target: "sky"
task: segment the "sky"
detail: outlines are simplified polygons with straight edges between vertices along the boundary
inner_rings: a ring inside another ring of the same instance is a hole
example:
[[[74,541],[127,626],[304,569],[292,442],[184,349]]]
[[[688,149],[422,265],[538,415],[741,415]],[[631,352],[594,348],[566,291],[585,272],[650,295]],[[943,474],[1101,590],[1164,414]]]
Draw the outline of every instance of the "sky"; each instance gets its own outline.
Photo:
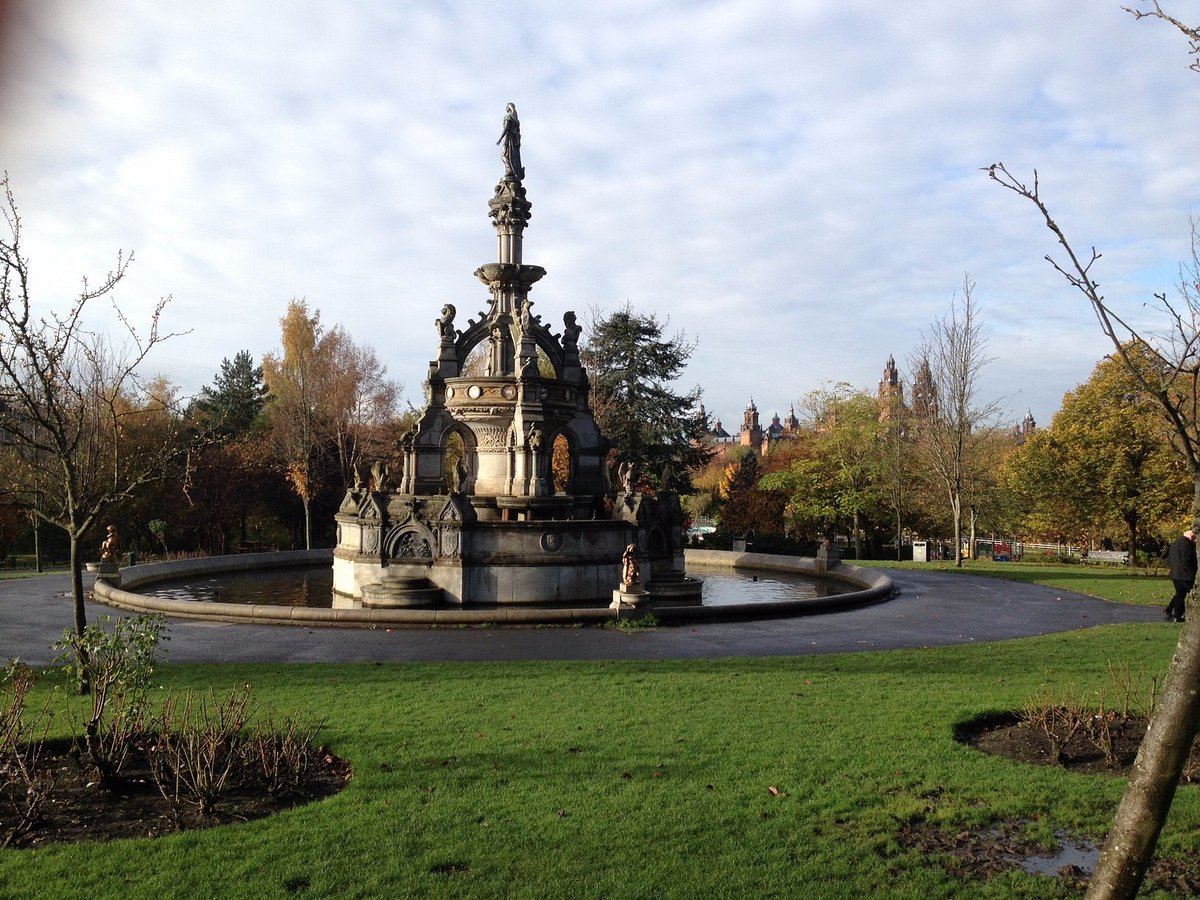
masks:
[[[93,283],[131,250],[135,259],[114,298],[131,323],[145,323],[159,298],[170,295],[163,328],[176,333],[145,364],[191,393],[212,382],[223,359],[278,350],[280,318],[295,297],[375,350],[418,407],[442,304],[454,303],[462,323],[487,307],[488,293],[471,273],[497,255],[486,203],[503,172],[497,146],[506,102],[518,106],[531,217],[523,259],[548,271],[531,293],[535,312],[551,324],[573,309],[582,319],[629,304],[697,344],[680,387],[702,386],[707,409],[735,431],[752,397],[765,421],[835,381],[874,391],[890,355],[907,378],[918,343],[970,280],[989,346],[978,393],[1014,424],[1028,412],[1046,426],[1066,392],[1087,379],[1108,348],[1086,303],[1043,259],[1057,247],[1031,205],[991,182],[980,169],[1001,160],[1020,177],[1038,173],[1043,198],[1079,249],[1103,252],[1094,272],[1110,302],[1135,323],[1154,327],[1153,293],[1174,290],[1200,200],[1199,85],[1184,37],[1160,20],[1135,21],[1116,0],[1009,0],[1001,4],[874,0],[614,0],[598,3],[409,0],[405,3],[249,2],[162,3],[155,0],[9,0],[0,5],[0,157],[19,207],[35,299],[43,312],[66,307],[87,275]],[[112,304],[98,303],[88,321],[102,331],[118,326]],[[1200,20],[1200,2],[1180,0],[1172,11],[1186,21]]]

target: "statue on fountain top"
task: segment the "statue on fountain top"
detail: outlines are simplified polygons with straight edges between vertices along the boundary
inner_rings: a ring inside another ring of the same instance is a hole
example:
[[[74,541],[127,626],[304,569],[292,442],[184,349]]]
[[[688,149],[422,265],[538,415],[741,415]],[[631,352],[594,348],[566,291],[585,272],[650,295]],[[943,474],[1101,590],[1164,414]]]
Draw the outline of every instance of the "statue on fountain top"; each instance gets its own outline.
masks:
[[[506,107],[502,133],[497,143],[501,148],[501,156],[505,169],[505,180],[521,181],[524,177],[524,169],[521,164],[520,149],[521,140],[520,125],[515,104],[509,102]]]

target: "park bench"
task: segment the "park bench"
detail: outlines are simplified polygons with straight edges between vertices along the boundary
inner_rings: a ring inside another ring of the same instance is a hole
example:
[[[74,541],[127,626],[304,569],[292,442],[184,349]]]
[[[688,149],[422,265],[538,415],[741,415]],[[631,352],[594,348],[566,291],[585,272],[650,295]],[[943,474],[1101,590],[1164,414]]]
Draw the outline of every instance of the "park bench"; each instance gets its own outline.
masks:
[[[1083,561],[1093,563],[1104,563],[1125,565],[1128,561],[1129,555],[1128,551],[1102,550],[1093,550],[1088,552]]]

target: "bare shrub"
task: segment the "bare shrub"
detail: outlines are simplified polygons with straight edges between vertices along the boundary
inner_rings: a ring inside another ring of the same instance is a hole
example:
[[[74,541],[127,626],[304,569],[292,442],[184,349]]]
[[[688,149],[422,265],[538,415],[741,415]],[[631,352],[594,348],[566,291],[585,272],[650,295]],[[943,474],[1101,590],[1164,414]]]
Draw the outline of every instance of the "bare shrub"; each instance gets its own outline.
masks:
[[[26,714],[30,692],[38,680],[35,672],[18,660],[10,660],[0,681],[0,809],[11,810],[0,821],[0,847],[8,847],[27,833],[35,822],[42,806],[49,799],[54,783],[53,771],[41,765],[50,718],[48,697],[31,719]]]
[[[248,772],[261,780],[264,789],[275,798],[299,791],[314,751],[313,744],[323,725],[308,726],[289,716],[276,723],[269,719],[254,727],[242,746],[242,756]]]
[[[239,748],[240,734],[249,719],[250,684],[246,684],[220,701],[211,689],[206,696],[186,692],[181,700],[172,695],[164,699],[158,725],[158,733],[147,749],[154,781],[174,812],[177,828],[183,803],[194,804],[202,816],[212,815],[231,776],[236,774],[242,758]]]

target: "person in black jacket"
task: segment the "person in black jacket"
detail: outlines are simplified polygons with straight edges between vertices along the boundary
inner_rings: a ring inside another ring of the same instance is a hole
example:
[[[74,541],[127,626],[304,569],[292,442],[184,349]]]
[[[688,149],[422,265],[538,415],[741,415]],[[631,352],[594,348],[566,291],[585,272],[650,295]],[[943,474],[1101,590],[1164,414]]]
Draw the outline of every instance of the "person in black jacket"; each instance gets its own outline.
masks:
[[[1174,595],[1163,613],[1169,619],[1178,622],[1184,622],[1185,602],[1186,596],[1193,588],[1197,575],[1196,535],[1194,531],[1190,529],[1170,544],[1168,552],[1168,561],[1170,573],[1175,589]]]

